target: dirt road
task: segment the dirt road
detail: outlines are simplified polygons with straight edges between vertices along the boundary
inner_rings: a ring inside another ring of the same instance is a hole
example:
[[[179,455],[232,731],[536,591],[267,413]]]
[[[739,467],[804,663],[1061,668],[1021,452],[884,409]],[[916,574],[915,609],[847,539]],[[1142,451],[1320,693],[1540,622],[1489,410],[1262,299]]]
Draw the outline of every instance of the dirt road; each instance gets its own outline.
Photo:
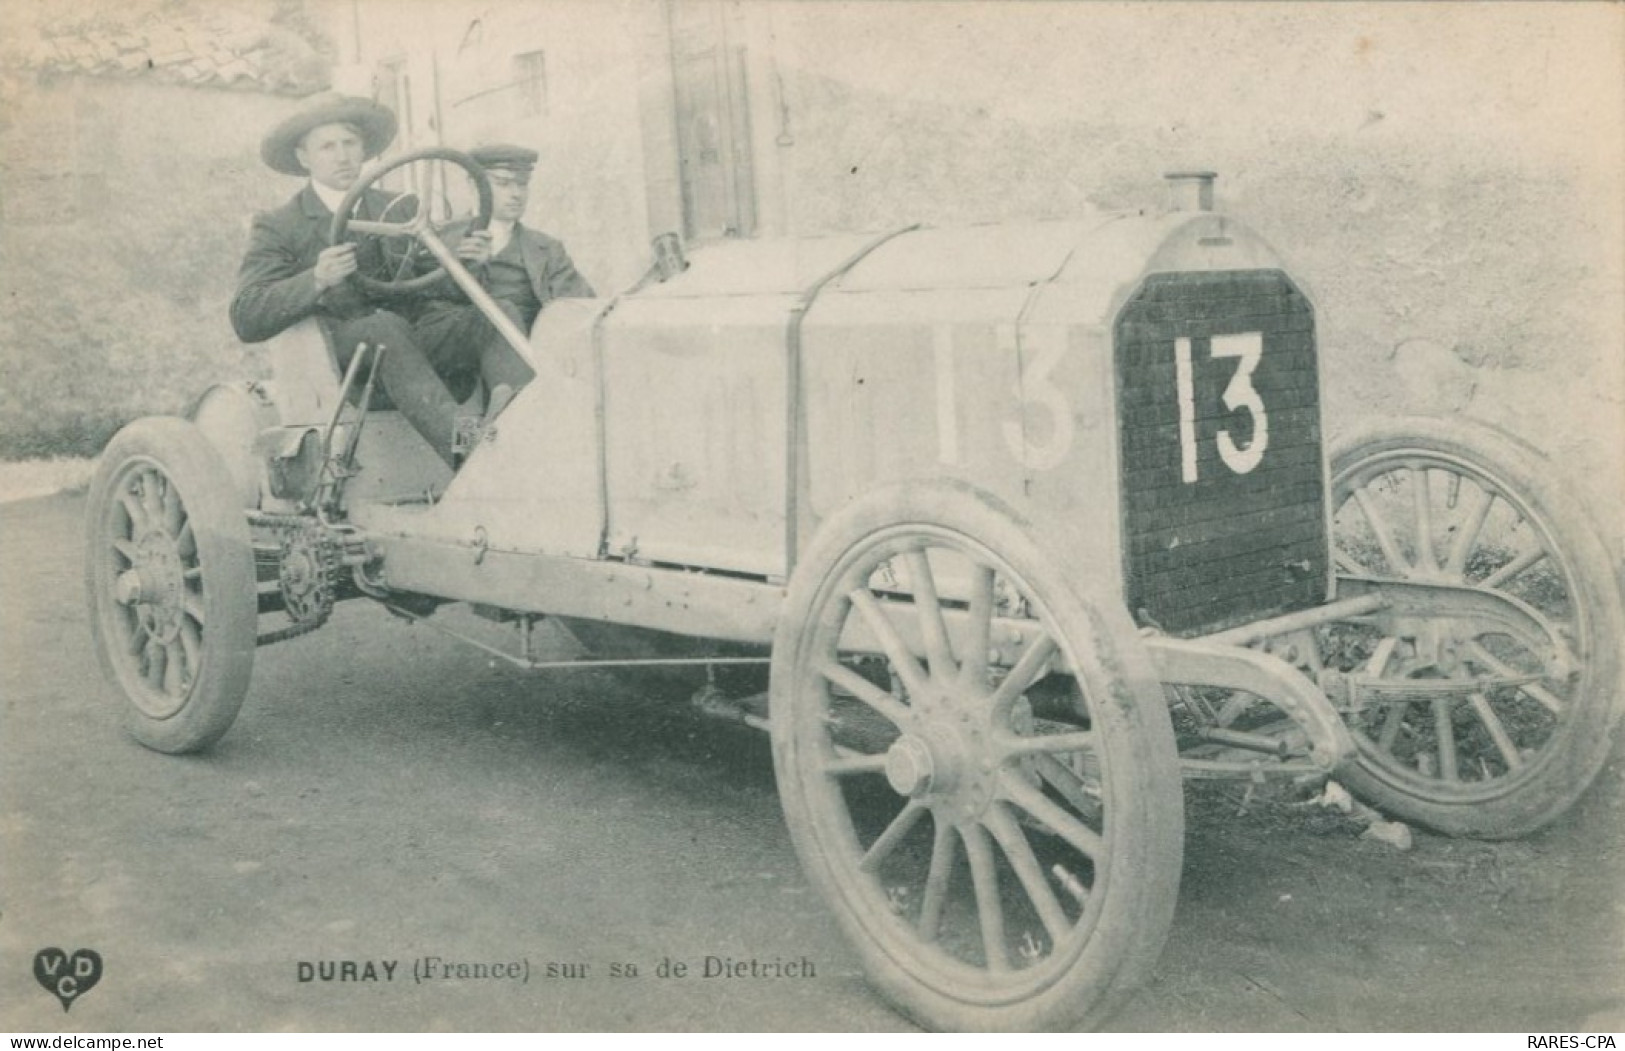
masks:
[[[345,604],[320,634],[259,651],[253,688],[234,730],[208,755],[180,759],[149,753],[125,735],[90,648],[80,581],[80,498],[63,496],[0,507],[0,1030],[901,1030],[909,1027],[869,991],[833,924],[800,875],[779,815],[765,736],[701,717],[659,681],[581,672],[528,675],[366,604]],[[1245,799],[1240,785],[1192,791],[1180,915],[1152,984],[1115,1022],[1127,1030],[1470,1030],[1556,1032],[1625,1025],[1625,764],[1616,756],[1583,804],[1547,833],[1509,845],[1418,837],[1409,854],[1358,838],[1347,824],[1306,808]],[[66,1012],[31,973],[36,951],[94,949],[103,959],[101,979]],[[812,977],[703,978],[706,957],[811,963]],[[689,964],[687,977],[659,975],[662,960]]]

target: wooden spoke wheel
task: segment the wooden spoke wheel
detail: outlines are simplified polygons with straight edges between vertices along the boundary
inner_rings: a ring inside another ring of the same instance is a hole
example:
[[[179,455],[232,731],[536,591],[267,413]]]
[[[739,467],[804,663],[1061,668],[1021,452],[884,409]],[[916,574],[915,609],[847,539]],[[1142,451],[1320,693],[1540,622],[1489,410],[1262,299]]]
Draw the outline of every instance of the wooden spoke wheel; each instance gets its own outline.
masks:
[[[1182,852],[1182,794],[1170,718],[1146,659],[1120,609],[1083,602],[1055,557],[1016,516],[985,495],[954,484],[916,483],[876,493],[826,524],[796,572],[774,645],[770,698],[776,772],[788,824],[804,867],[850,937],[872,981],[903,1010],[929,1028],[1026,1029],[1097,1024],[1147,976],[1165,938],[1177,894]]]
[[[124,695],[127,725],[141,743],[160,752],[180,753],[204,749],[227,731],[236,716],[248,686],[254,653],[257,607],[255,576],[248,524],[240,505],[239,490],[221,457],[194,424],[175,418],[146,418],[124,427],[104,451],[91,488],[87,516],[86,577],[94,642],[105,674]]]
[[[1521,636],[1496,623],[1457,614],[1387,618],[1323,629],[1323,646],[1330,664],[1369,683],[1368,700],[1349,720],[1359,747],[1358,764],[1345,776],[1350,788],[1387,812],[1449,834],[1508,837],[1529,833],[1557,817],[1581,795],[1605,760],[1620,704],[1620,650],[1625,634],[1614,567],[1581,508],[1558,487],[1548,467],[1531,451],[1501,435],[1455,421],[1418,420],[1389,423],[1350,437],[1333,456],[1333,543],[1339,574],[1473,589],[1506,600],[1542,626],[1542,637]]]

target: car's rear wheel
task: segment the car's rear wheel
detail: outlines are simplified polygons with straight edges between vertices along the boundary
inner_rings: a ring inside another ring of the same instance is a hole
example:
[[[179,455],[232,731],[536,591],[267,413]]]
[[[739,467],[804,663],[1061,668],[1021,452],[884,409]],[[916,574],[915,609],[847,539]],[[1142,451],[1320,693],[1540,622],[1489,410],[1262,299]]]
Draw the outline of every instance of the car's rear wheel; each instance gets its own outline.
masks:
[[[200,751],[219,739],[233,723],[248,687],[254,657],[257,607],[254,564],[248,523],[240,505],[238,488],[220,455],[194,424],[175,418],[148,418],[133,422],[117,434],[104,452],[90,490],[87,518],[86,578],[94,643],[105,674],[124,696],[127,727],[142,744],[164,753]]]
[[[916,483],[875,493],[825,524],[795,573],[774,645],[770,697],[775,764],[784,811],[802,864],[850,937],[872,981],[906,1013],[930,1028],[988,1030],[1096,1025],[1150,973],[1171,921],[1180,876],[1183,820],[1180,774],[1168,713],[1146,658],[1121,610],[1080,598],[1052,544],[991,498],[961,485]]]
[[[1369,428],[1344,440],[1333,456],[1333,552],[1343,575],[1464,589],[1505,602],[1526,622],[1541,625],[1540,637],[1521,637],[1503,624],[1448,612],[1324,628],[1325,647],[1335,668],[1360,676],[1373,700],[1349,719],[1358,747],[1358,762],[1344,777],[1356,793],[1395,816],[1450,834],[1505,838],[1529,833],[1556,818],[1584,792],[1606,759],[1620,714],[1621,649],[1625,626],[1614,566],[1582,508],[1561,487],[1548,464],[1519,443],[1480,427],[1444,420],[1402,420]]]

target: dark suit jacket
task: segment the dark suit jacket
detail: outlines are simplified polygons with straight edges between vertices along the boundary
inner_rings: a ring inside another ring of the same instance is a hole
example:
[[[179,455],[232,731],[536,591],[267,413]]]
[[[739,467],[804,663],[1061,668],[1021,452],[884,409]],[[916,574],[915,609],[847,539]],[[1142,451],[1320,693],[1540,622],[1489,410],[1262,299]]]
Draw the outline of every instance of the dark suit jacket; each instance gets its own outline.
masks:
[[[395,307],[400,302],[373,298],[347,282],[317,294],[313,270],[318,254],[326,247],[333,214],[308,184],[280,208],[255,215],[249,245],[239,272],[237,289],[230,308],[230,318],[239,339],[249,343],[266,341],[301,320],[314,315],[343,319],[365,316],[381,305]],[[382,250],[375,239],[364,238],[358,250],[358,265],[363,272],[385,278]],[[359,215],[380,217],[395,195],[370,188],[364,193]]]
[[[576,269],[562,242],[517,222],[512,236],[519,242],[523,261],[537,299],[542,309],[553,299],[572,297],[593,297],[595,292],[587,281]],[[442,241],[454,251],[467,232],[471,222],[465,220],[449,224],[439,232]],[[460,301],[466,301],[466,297],[453,281],[447,280],[436,286],[433,294]],[[473,276],[484,277],[476,268]]]

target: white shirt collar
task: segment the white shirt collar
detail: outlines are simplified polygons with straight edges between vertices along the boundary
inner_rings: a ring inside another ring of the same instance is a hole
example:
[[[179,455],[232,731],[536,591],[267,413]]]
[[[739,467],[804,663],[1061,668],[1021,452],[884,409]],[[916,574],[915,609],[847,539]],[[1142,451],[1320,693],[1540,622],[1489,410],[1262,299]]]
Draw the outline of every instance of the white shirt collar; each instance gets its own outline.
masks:
[[[326,205],[330,212],[336,214],[348,191],[334,189],[309,179],[309,185],[321,201]]]
[[[502,250],[511,240],[516,224],[515,220],[508,220],[492,219],[488,226],[492,239],[492,254],[494,255]]]

